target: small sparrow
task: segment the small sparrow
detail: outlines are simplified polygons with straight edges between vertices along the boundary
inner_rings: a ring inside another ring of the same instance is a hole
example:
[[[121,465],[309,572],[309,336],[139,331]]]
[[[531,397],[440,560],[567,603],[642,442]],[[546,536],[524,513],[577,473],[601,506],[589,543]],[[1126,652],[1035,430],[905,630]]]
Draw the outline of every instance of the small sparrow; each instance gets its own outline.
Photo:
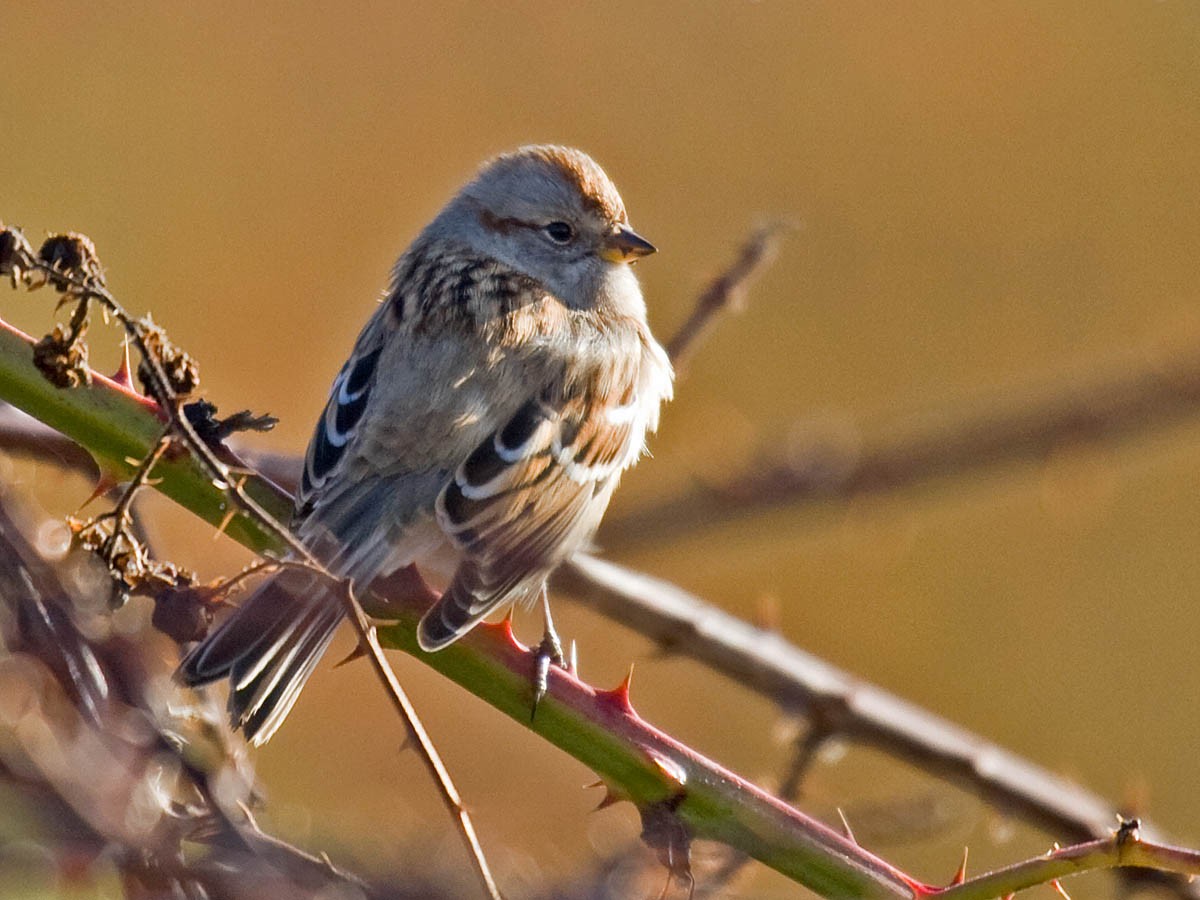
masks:
[[[643,297],[630,264],[656,249],[629,227],[623,202],[611,180],[589,156],[575,149],[544,145],[525,147],[490,160],[429,224],[397,262],[386,294],[337,377],[308,449],[292,528],[329,570],[360,587],[408,565],[447,579],[444,593],[419,622],[418,642],[429,653],[448,646],[501,606],[545,596],[545,582],[555,567],[591,539],[622,473],[643,454],[646,434],[657,427],[660,405],[673,394],[670,361],[647,327]],[[344,610],[332,589],[312,573],[287,568],[272,576],[181,662],[180,678],[193,686],[229,677],[231,721],[256,745],[264,744],[281,724],[339,625]],[[542,650],[562,661],[546,605],[547,633]]]

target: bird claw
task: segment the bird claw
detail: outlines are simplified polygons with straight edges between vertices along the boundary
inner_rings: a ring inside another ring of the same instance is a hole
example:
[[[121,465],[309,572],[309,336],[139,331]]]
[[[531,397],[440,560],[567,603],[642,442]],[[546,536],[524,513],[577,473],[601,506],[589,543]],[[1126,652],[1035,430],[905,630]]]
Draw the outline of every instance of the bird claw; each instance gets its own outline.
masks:
[[[534,663],[533,696],[530,719],[531,723],[535,721],[538,705],[547,692],[550,666],[555,665],[566,670],[566,662],[561,642],[553,627],[548,623],[546,631],[535,652]]]

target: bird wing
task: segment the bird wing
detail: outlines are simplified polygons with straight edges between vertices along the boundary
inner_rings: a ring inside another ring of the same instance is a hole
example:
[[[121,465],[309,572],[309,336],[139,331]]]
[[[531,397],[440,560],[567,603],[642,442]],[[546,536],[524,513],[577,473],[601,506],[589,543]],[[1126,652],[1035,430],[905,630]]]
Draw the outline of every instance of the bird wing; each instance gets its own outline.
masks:
[[[439,525],[462,550],[465,557],[443,597],[422,619],[418,637],[426,651],[449,645],[502,603],[527,597],[540,588],[550,571],[589,537],[601,518],[621,471],[634,462],[642,450],[647,419],[637,392],[635,368],[630,379],[602,395],[592,391],[567,392],[555,387],[528,401],[500,428],[487,437],[458,468],[437,499],[436,512]]]
[[[296,506],[300,517],[307,516],[318,496],[340,466],[369,402],[375,381],[376,370],[383,350],[384,328],[366,328],[333,384],[328,401],[318,422],[307,450]]]

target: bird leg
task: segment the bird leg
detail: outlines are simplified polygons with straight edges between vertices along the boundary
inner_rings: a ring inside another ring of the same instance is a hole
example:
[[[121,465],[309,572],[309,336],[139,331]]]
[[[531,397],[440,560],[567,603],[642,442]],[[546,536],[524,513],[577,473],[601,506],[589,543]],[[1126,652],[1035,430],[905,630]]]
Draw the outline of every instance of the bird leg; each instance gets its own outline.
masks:
[[[560,638],[555,630],[550,609],[547,586],[543,583],[541,590],[545,627],[543,639],[535,651],[534,692],[530,721],[535,721],[538,705],[548,690],[548,677],[551,664],[555,664],[562,668],[567,668]]]

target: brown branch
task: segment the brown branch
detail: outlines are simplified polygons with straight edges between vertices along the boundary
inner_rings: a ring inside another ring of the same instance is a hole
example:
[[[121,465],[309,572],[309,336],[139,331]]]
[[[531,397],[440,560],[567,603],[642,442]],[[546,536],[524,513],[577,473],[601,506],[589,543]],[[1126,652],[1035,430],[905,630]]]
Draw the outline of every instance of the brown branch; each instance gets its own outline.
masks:
[[[99,478],[99,469],[90,453],[76,443],[48,426],[7,404],[0,403],[0,450],[15,456],[52,462],[62,467],[95,479]]]
[[[698,484],[649,508],[606,518],[602,542],[609,548],[637,545],[650,538],[661,541],[777,508],[844,503],[858,497],[895,492],[934,481],[965,477],[981,470],[1017,463],[1040,463],[1065,448],[1100,446],[1194,420],[1200,412],[1200,354],[1189,353],[1143,365],[1119,375],[1078,377],[1041,389],[1042,399],[1025,403],[994,399],[978,416],[962,416],[945,409],[891,429],[885,436],[864,440],[855,435],[813,436],[802,451],[765,452],[743,471],[718,484]]]
[[[698,297],[690,315],[667,344],[666,350],[677,373],[682,373],[722,313],[727,311],[737,313],[744,309],[749,285],[753,278],[775,260],[783,233],[790,227],[785,223],[776,221],[760,226],[744,241],[734,262],[710,281]]]

